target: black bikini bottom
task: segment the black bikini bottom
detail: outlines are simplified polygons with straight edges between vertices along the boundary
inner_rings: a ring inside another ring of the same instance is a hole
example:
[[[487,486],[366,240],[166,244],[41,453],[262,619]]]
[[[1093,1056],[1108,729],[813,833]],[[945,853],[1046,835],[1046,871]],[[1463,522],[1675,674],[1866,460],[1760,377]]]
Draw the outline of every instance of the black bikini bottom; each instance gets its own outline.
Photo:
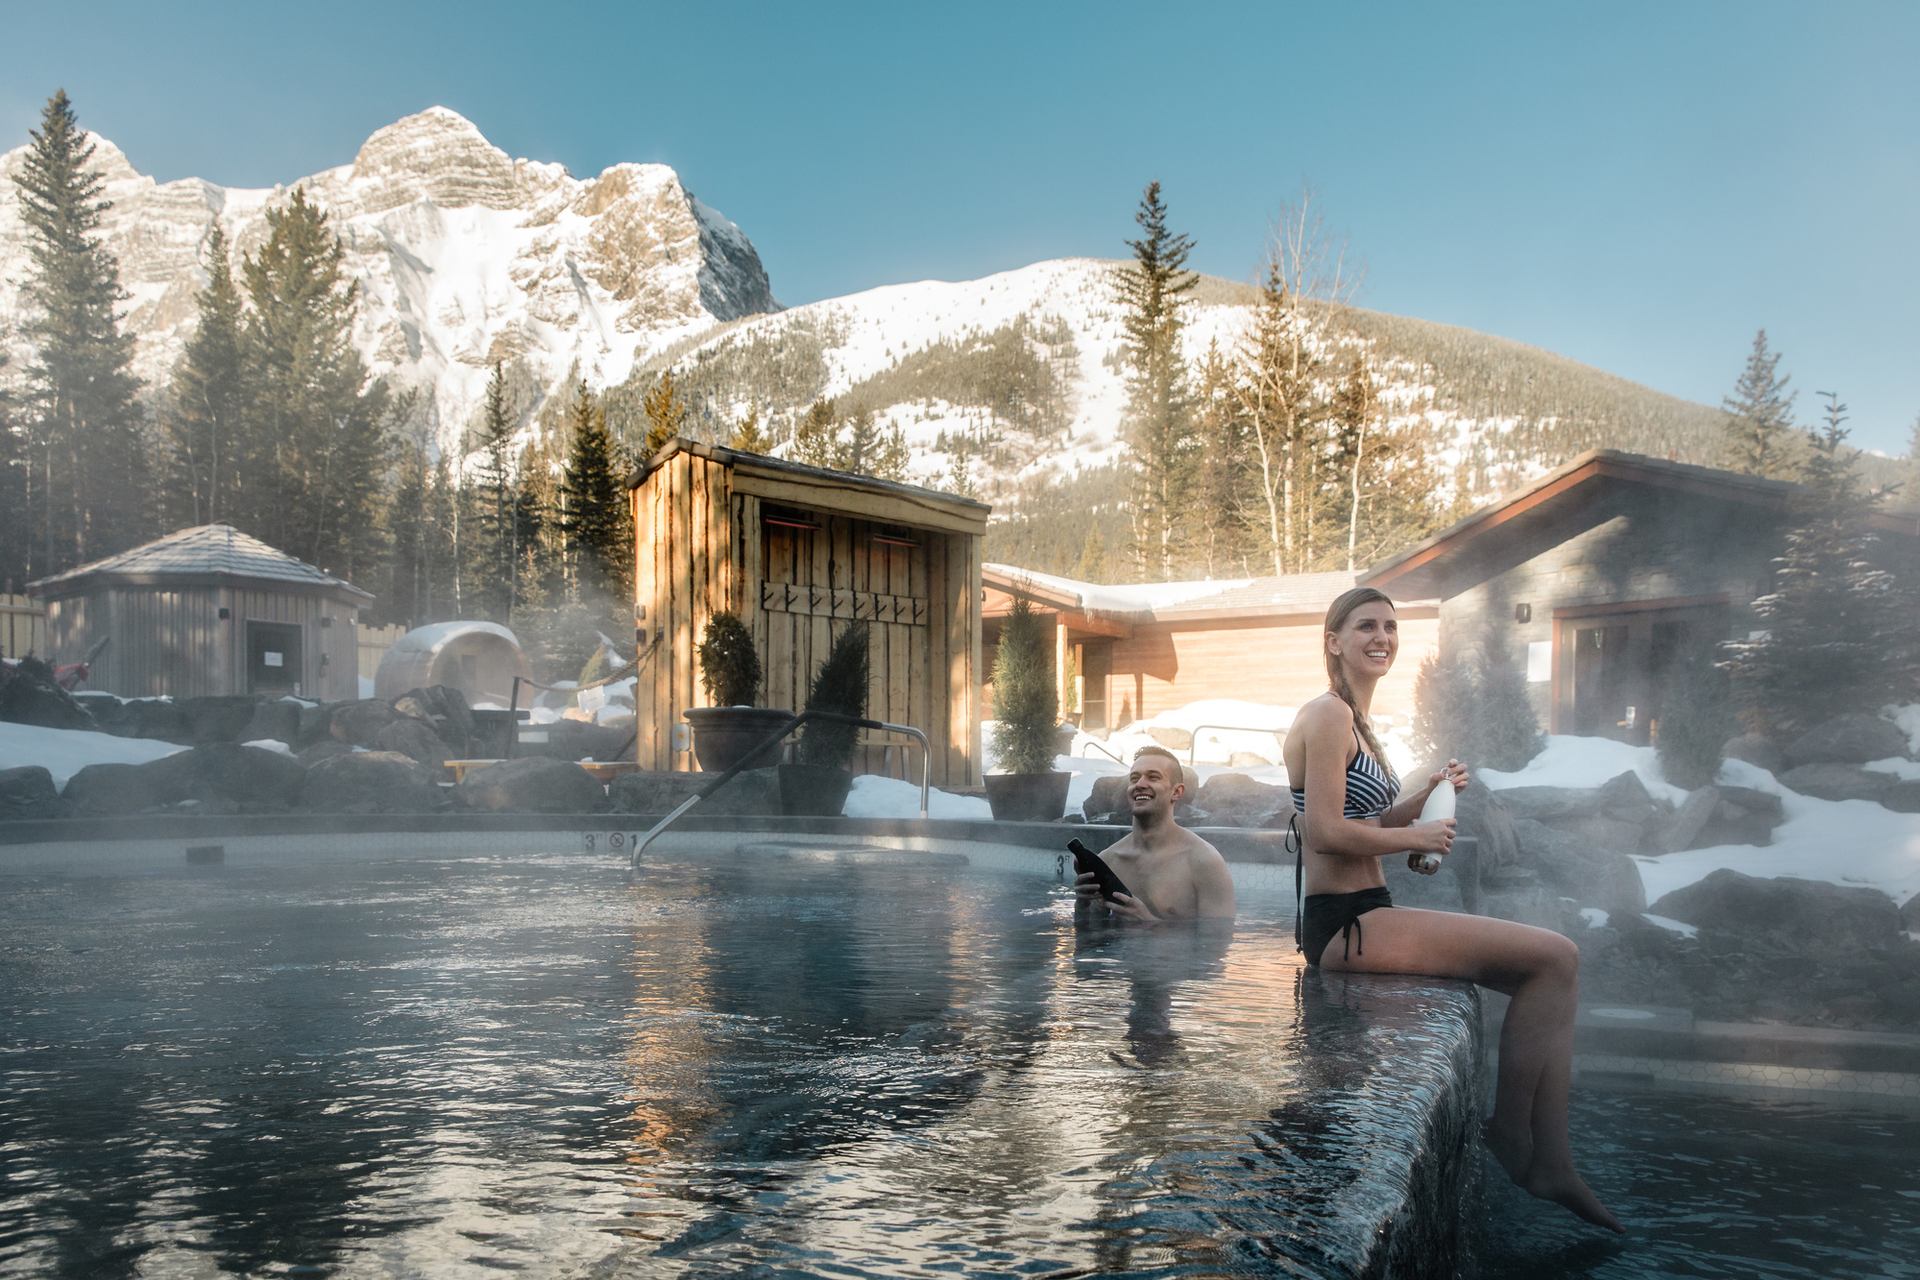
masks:
[[[1393,907],[1388,888],[1377,887],[1349,893],[1309,895],[1305,897],[1301,912],[1301,946],[1309,964],[1317,965],[1326,947],[1336,934],[1345,934],[1344,958],[1349,958],[1357,950],[1364,955],[1360,917],[1371,910]]]

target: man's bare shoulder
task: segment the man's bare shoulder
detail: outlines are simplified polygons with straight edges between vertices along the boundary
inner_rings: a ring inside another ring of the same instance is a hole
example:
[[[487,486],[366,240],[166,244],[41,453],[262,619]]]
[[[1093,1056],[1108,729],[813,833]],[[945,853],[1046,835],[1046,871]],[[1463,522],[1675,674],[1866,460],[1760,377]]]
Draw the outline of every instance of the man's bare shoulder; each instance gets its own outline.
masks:
[[[1213,845],[1195,832],[1183,828],[1181,833],[1185,836],[1181,848],[1189,859],[1202,862],[1225,864],[1225,859]]]

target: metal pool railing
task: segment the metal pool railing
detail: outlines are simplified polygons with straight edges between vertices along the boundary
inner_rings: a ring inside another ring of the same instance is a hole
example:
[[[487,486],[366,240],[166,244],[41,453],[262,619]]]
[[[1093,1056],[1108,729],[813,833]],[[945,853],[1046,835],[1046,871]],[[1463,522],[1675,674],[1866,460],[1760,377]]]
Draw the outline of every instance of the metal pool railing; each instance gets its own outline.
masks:
[[[1278,745],[1284,746],[1284,731],[1276,730],[1263,726],[1246,726],[1208,723],[1196,726],[1192,732],[1188,750],[1188,765],[1193,766],[1201,733],[1206,730],[1221,730],[1272,735]]]
[[[663,817],[635,844],[630,857],[629,874],[637,872],[643,851],[673,823],[702,801],[716,792],[749,766],[763,750],[776,744],[797,728],[810,721],[824,721],[862,728],[907,734],[918,741],[922,750],[922,771],[919,812],[920,819],[927,819],[930,787],[930,743],[925,733],[916,727],[883,722],[818,710],[810,710],[796,714],[776,731],[750,749],[739,761]]]

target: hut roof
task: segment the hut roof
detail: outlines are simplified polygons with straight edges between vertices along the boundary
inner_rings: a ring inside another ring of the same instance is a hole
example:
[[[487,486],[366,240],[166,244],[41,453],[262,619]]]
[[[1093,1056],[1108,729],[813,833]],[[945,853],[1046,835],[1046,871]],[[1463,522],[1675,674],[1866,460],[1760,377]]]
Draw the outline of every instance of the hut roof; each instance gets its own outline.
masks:
[[[1233,579],[1109,585],[1089,583],[1004,564],[983,564],[983,579],[987,585],[1012,595],[1024,595],[1038,602],[1094,616],[1107,616],[1136,624],[1323,614],[1331,600],[1355,584],[1356,574],[1350,571],[1315,572]],[[1431,607],[1431,601],[1407,601],[1408,607]]]
[[[338,592],[369,600],[374,596],[223,523],[185,528],[142,545],[27,584],[30,593],[43,596],[63,596],[81,593],[94,580],[136,584],[237,581],[265,582],[286,588]]]
[[[983,527],[992,507],[977,500],[914,485],[808,465],[790,460],[761,455],[675,436],[659,448],[628,480],[628,489],[638,488],[652,472],[677,453],[683,452],[739,470],[771,476],[825,482],[834,489],[898,497],[931,509],[942,510]]]

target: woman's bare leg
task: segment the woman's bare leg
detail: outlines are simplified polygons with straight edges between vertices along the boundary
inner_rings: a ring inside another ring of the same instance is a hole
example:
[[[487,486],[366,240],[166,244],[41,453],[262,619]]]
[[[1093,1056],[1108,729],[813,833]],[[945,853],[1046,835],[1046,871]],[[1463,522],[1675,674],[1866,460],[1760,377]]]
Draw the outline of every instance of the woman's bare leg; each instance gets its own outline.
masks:
[[[1585,1219],[1617,1231],[1623,1229],[1574,1169],[1567,1128],[1574,1016],[1577,1003],[1578,950],[1570,940],[1551,931],[1491,918],[1391,907],[1366,914],[1361,921],[1361,945],[1348,956],[1344,945],[1329,945],[1320,962],[1331,971],[1419,974],[1467,979],[1510,995],[1511,1000],[1502,1026],[1494,1111],[1486,1127],[1487,1143],[1513,1180],[1532,1194],[1561,1204]]]

